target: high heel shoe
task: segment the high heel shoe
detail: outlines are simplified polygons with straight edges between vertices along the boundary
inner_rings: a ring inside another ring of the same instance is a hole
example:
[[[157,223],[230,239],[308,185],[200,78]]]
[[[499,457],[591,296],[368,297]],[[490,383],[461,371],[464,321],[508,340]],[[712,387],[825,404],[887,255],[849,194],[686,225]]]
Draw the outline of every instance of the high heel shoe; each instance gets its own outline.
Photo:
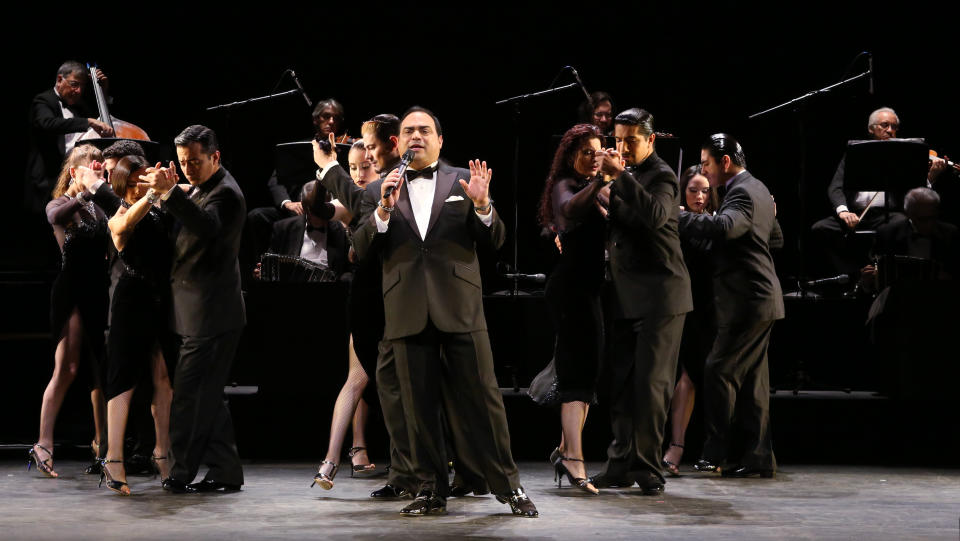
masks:
[[[374,472],[377,466],[373,463],[361,464],[352,464],[352,458],[361,451],[366,451],[366,447],[353,447],[348,450],[347,456],[351,459],[351,479],[356,474],[365,474]]]
[[[562,488],[562,479],[565,474],[570,484],[577,487],[586,492],[595,495],[599,494],[599,490],[592,486],[588,478],[575,478],[569,470],[563,465],[562,461],[570,461],[583,462],[583,459],[568,457],[564,456],[560,456],[559,460],[555,464],[555,479],[558,483],[558,488]]]
[[[330,461],[324,460],[321,464],[311,486],[317,485],[326,490],[332,489],[334,485],[333,479],[335,478],[339,465]],[[326,464],[332,465],[333,469],[329,475],[321,471],[322,467]]]
[[[664,458],[662,460],[662,464],[666,472],[672,477],[680,477],[679,464],[669,461]],[[684,447],[684,445],[675,443],[671,443],[668,447],[676,447],[682,450]]]
[[[127,482],[119,481],[115,480],[109,472],[107,468],[107,464],[116,463],[122,464],[123,460],[112,460],[102,459],[100,463],[101,467],[101,473],[100,480],[98,487],[102,486],[105,479],[107,482],[107,488],[121,495],[130,496],[130,490]]]
[[[562,458],[562,453],[558,445],[558,447],[554,449],[551,453],[549,457],[549,461],[552,465],[556,465],[558,461]]]
[[[28,452],[28,461],[27,470],[29,471],[32,464],[35,464],[37,470],[52,478],[56,478],[60,476],[49,463],[53,457],[53,453],[37,443]],[[41,461],[38,454],[37,449],[39,449],[48,455],[46,459]]]
[[[91,441],[91,452],[93,456],[93,463],[84,470],[85,474],[92,475],[97,475],[101,474],[102,464],[104,457],[102,454],[102,444],[97,440],[95,439]]]
[[[169,475],[165,477],[163,476],[159,466],[159,461],[168,459],[168,456],[159,456],[151,455],[150,459],[155,473],[154,478],[161,476],[161,482],[169,477]]]

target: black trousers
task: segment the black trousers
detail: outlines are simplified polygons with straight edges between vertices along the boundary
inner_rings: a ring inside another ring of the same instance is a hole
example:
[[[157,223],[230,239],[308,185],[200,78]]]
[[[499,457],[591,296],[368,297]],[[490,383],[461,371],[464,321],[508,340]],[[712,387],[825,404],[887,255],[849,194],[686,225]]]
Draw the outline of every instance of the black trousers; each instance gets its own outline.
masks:
[[[493,360],[487,331],[477,331],[470,333],[442,333],[429,321],[426,329],[417,335],[391,341],[410,451],[410,457],[418,491],[432,491],[444,497],[448,494],[448,460],[441,407],[446,407],[450,422],[450,432],[454,449],[463,450],[458,457],[458,464],[462,464],[462,473],[470,476],[469,483],[485,481],[492,493],[501,494],[520,488],[518,470],[511,453],[509,431],[502,399],[494,374]]]
[[[611,424],[614,438],[608,448],[608,459],[600,475],[616,481],[642,481],[644,476],[654,476],[663,482],[661,461],[664,432],[675,382],[679,351],[685,316],[681,315],[645,318],[638,320],[616,320],[613,324],[613,349],[609,367]]]
[[[397,376],[396,363],[392,343],[383,339],[378,346],[379,353],[376,370],[376,389],[380,402],[385,425],[390,439],[390,469],[387,483],[416,493],[418,489],[418,482],[413,473],[412,456],[401,397],[401,387]]]
[[[716,341],[707,359],[704,371],[704,404],[706,435],[702,457],[721,466],[726,462],[732,443],[743,450],[735,464],[747,467],[774,470],[776,466],[771,440],[769,406],[769,372],[767,352],[774,321],[746,322],[742,325],[719,327]],[[732,423],[736,416],[745,441],[731,442]]]
[[[173,384],[174,392],[171,409],[170,430],[172,452],[174,460],[170,477],[185,483],[193,482],[202,463],[210,468],[205,478],[229,484],[243,485],[243,473],[235,441],[231,416],[223,395],[223,389],[227,383],[242,330],[238,329],[213,336],[197,337],[183,336]]]
[[[872,247],[873,239],[858,235],[848,227],[835,215],[820,220],[814,223],[811,229],[817,241],[823,248],[835,272],[859,275],[859,270],[869,262],[869,252]],[[880,226],[890,223],[897,223],[906,219],[904,214],[894,211],[888,212],[882,209],[871,208],[864,216],[863,220],[857,225],[857,231],[875,230]]]

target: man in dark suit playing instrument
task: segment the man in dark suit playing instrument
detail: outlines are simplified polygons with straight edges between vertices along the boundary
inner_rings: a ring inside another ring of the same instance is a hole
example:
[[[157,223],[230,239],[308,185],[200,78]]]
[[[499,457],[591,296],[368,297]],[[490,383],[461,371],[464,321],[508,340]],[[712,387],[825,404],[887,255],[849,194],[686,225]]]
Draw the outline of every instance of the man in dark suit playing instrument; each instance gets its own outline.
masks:
[[[235,442],[231,416],[223,398],[223,389],[228,380],[235,353],[246,318],[240,283],[240,271],[237,259],[246,209],[243,194],[231,174],[222,167],[215,134],[207,127],[193,124],[174,139],[178,160],[190,185],[176,185],[177,175],[173,163],[167,168],[149,168],[141,179],[162,193],[163,208],[176,218],[174,259],[171,270],[174,330],[182,339],[175,375],[170,427],[173,462],[170,475],[163,483],[164,489],[177,493],[196,491],[239,490],[243,482],[243,473]],[[202,463],[210,467],[203,481],[190,485]]]
[[[706,435],[702,458],[693,466],[699,471],[713,472],[722,471],[724,476],[739,477],[753,476],[772,477],[776,467],[771,440],[769,410],[769,375],[767,350],[774,321],[785,317],[782,293],[770,251],[770,236],[775,227],[775,205],[768,189],[745,169],[745,157],[741,146],[731,135],[720,133],[711,136],[701,148],[701,169],[712,187],[725,188],[726,194],[716,215],[681,212],[682,235],[713,240],[714,283],[718,328],[717,337],[706,361],[703,380]],[[734,461],[729,461],[731,425],[736,412],[746,438],[741,444],[742,454]]]
[[[34,96],[30,111],[30,149],[26,174],[25,207],[42,213],[52,191],[66,153],[83,133],[92,128],[102,136],[113,136],[113,130],[90,113],[81,99],[89,78],[81,63],[74,61],[66,61],[59,67],[54,87]],[[99,80],[104,84],[107,78],[101,71],[97,70]]]
[[[677,224],[680,202],[679,185],[675,174],[654,150],[653,116],[645,110],[634,108],[621,113],[614,119],[617,148],[603,153],[601,166],[604,174],[614,177],[609,190],[610,264],[618,305],[611,335],[613,354],[610,364],[612,430],[615,437],[608,449],[608,459],[602,471],[590,480],[598,487],[639,485],[645,495],[657,495],[663,493],[662,448],[665,423],[675,381],[678,356],[685,315],[693,308],[689,277],[682,255]]]
[[[479,243],[495,249],[505,241],[505,227],[493,208],[488,189],[492,171],[477,159],[470,163],[470,171],[438,164],[443,135],[435,114],[416,106],[402,116],[398,150],[415,154],[405,179],[396,170],[368,186],[364,196],[361,223],[354,236],[354,246],[361,260],[379,256],[382,260],[385,319],[384,338],[392,344],[415,475],[419,482],[417,498],[401,511],[409,515],[444,513],[448,488],[447,460],[440,414],[441,394],[458,425],[452,428],[456,448],[472,448],[471,456],[499,501],[509,504],[515,515],[535,517],[538,511],[520,486],[518,469],[512,458],[509,433],[503,403],[494,374],[492,355],[483,312],[481,282],[476,247]]]

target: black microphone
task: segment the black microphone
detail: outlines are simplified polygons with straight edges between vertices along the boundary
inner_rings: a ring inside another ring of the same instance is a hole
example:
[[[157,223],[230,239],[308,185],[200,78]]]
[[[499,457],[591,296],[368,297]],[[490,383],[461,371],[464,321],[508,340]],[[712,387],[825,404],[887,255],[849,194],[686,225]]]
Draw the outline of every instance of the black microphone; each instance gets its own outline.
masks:
[[[576,69],[572,66],[566,66],[572,73],[575,79],[584,93],[587,101],[593,107],[597,106],[593,102],[593,101],[583,83],[580,78]]]
[[[415,153],[412,149],[408,149],[401,158],[401,161],[399,165],[399,174],[401,179],[402,179],[407,168],[414,158]],[[383,196],[383,200],[389,198],[392,194],[396,186],[395,184],[387,187]]]
[[[804,287],[814,287],[824,285],[830,285],[834,284],[841,285],[846,284],[850,282],[850,274],[841,274],[837,276],[804,282]]]
[[[868,56],[868,62],[869,80],[869,84],[868,91],[870,95],[874,95],[874,79],[873,58],[872,53],[867,52]]]
[[[312,108],[313,106],[312,102],[301,84],[294,71],[290,68],[289,72],[295,84],[300,91],[304,98],[308,106]]]

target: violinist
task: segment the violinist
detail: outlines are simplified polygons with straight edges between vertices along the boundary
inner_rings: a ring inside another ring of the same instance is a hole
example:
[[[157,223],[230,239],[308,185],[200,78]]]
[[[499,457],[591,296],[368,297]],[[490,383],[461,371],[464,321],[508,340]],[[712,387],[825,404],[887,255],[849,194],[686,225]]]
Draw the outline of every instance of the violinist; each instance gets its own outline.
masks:
[[[58,68],[54,87],[35,96],[30,109],[29,144],[30,148],[26,173],[25,204],[28,210],[42,212],[52,190],[64,158],[81,136],[90,129],[102,136],[113,136],[113,129],[96,118],[94,114],[81,99],[89,79],[83,65],[75,61],[66,61]],[[99,68],[96,72],[99,83],[105,87],[107,83],[107,77]]]

